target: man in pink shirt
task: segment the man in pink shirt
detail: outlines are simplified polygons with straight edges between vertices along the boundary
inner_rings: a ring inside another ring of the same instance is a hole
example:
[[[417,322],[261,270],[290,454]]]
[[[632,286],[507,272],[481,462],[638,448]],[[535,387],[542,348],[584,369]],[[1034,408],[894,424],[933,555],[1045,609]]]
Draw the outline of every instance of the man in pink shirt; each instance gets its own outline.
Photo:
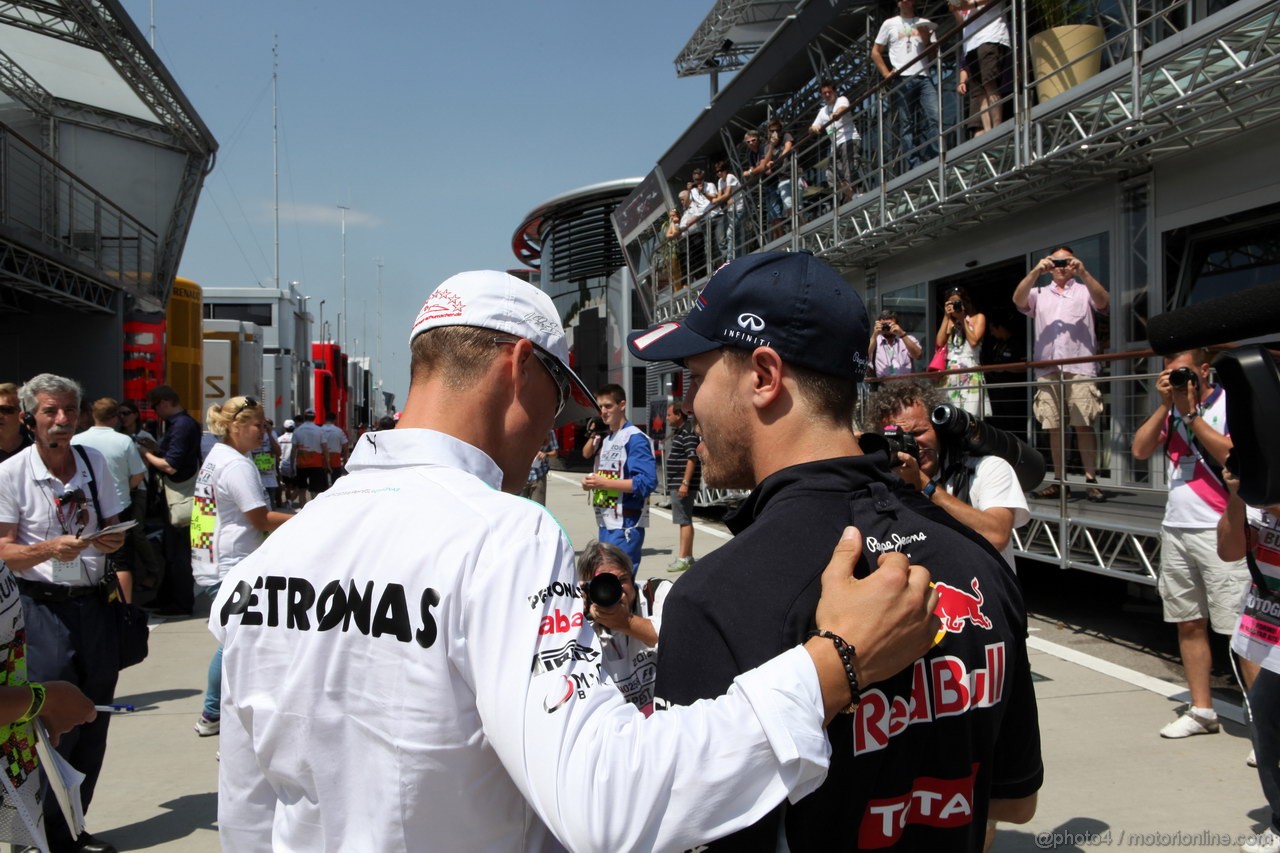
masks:
[[[1098,354],[1093,312],[1106,313],[1109,307],[1109,293],[1085,268],[1068,246],[1056,249],[1032,268],[1014,290],[1013,301],[1018,310],[1034,319],[1034,361],[1085,357]],[[1042,382],[1034,398],[1033,411],[1042,428],[1048,430],[1056,480],[1064,481],[1064,449],[1060,435],[1063,403],[1067,406],[1069,422],[1075,433],[1087,484],[1087,499],[1098,502],[1106,499],[1096,480],[1097,446],[1093,424],[1102,410],[1102,397],[1097,385],[1087,378],[1097,376],[1098,366],[1092,362],[1036,369],[1037,382]],[[1052,499],[1059,497],[1059,485],[1053,483],[1032,496]],[[1051,285],[1041,288],[1034,287],[1040,276],[1047,273],[1052,277]],[[1060,393],[1058,379],[1067,383]]]

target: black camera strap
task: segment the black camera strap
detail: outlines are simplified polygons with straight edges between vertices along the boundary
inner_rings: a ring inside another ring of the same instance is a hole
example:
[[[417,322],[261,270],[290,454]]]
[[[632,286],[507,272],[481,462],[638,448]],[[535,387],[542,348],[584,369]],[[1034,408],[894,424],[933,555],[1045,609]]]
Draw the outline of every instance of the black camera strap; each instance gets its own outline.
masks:
[[[96,482],[87,452],[82,445],[71,445],[84,463],[86,469],[88,480],[88,487],[94,514],[98,529],[102,529],[102,516],[99,507],[99,500]]]

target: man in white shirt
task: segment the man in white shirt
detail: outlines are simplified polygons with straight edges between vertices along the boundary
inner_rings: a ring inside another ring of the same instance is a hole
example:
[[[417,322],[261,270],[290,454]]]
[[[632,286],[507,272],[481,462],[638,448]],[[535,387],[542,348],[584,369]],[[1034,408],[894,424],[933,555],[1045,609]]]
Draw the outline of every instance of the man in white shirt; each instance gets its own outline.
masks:
[[[224,645],[219,818],[220,837],[226,850],[626,850],[685,849],[751,822],[787,796],[802,796],[822,781],[830,751],[822,727],[854,694],[848,673],[867,683],[889,676],[928,648],[939,626],[926,570],[889,557],[865,582],[848,580],[858,541],[850,531],[825,578],[815,623],[855,644],[846,669],[833,639],[818,636],[740,678],[724,697],[644,718],[601,673],[600,647],[579,596],[572,545],[546,508],[514,496],[527,480],[529,463],[566,402],[590,401],[592,395],[570,369],[565,335],[549,296],[504,272],[466,272],[444,281],[425,302],[411,332],[412,382],[398,429],[361,436],[343,479],[229,573],[212,608],[209,627]]]
[[[72,438],[71,445],[92,447],[98,450],[105,458],[111,479],[120,502],[122,518],[132,518],[132,493],[142,482],[146,474],[146,466],[134,441],[116,429],[119,422],[119,404],[115,399],[107,397],[96,400],[92,407],[94,426]],[[133,601],[134,552],[131,538],[126,538],[124,546],[117,552],[115,562],[117,575],[126,600]]]
[[[119,550],[126,536],[121,531],[94,538],[96,532],[119,521],[120,504],[103,456],[91,447],[73,447],[70,441],[80,413],[81,386],[73,380],[51,374],[38,374],[21,387],[20,396],[27,424],[36,442],[0,465],[0,557],[17,579],[27,631],[26,669],[33,682],[59,680],[74,683],[96,706],[112,703],[119,670],[116,618],[100,592],[107,570],[107,555]],[[75,729],[59,741],[58,750],[85,777],[80,786],[81,801],[87,813],[104,760],[110,714],[101,714],[92,722]],[[45,823],[51,850],[61,853],[114,853],[115,847],[84,832],[72,838],[54,796],[44,799]]]
[[[872,49],[871,57],[885,80],[898,79],[892,84],[890,99],[897,117],[900,138],[900,149],[910,169],[937,156],[939,101],[931,57],[935,26],[929,19],[915,16],[915,0],[898,0],[899,15],[887,19],[881,26]],[[887,63],[884,54],[887,46],[889,57]]]
[[[858,149],[860,136],[849,113],[851,105],[846,96],[838,95],[835,83],[829,79],[820,82],[819,94],[824,103],[808,133],[812,134],[827,133],[831,143],[833,183],[839,191],[842,202],[850,199],[855,191],[861,191]]]
[[[879,428],[892,425],[915,438],[919,448],[919,460],[900,453],[899,476],[956,519],[986,539],[1001,555],[1011,570],[1016,570],[1013,548],[1012,530],[1030,522],[1029,509],[1014,469],[1007,461],[997,456],[973,456],[951,453],[962,458],[947,459],[947,471],[943,470],[944,447],[930,416],[936,407],[947,402],[941,391],[934,385],[917,380],[901,379],[883,383],[869,402],[870,420]]]

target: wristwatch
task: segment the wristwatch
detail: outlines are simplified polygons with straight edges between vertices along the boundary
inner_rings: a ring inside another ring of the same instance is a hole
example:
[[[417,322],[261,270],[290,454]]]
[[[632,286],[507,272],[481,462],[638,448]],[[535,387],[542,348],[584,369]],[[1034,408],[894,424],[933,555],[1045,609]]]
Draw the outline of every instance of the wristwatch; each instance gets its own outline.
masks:
[[[921,491],[926,498],[931,500],[933,495],[937,488],[937,483],[934,481],[930,481]]]

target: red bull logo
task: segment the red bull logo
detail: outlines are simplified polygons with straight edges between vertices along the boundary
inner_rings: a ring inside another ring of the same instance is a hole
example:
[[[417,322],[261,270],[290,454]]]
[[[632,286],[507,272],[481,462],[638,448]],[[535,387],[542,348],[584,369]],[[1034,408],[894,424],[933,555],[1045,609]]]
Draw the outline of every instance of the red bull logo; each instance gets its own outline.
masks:
[[[984,597],[979,587],[979,580],[975,578],[971,582],[972,594],[942,582],[933,583],[939,594],[939,601],[935,613],[941,620],[942,628],[935,639],[935,645],[940,641],[945,633],[959,633],[964,627],[966,620],[975,626],[987,630],[993,629],[992,621],[982,612]]]

